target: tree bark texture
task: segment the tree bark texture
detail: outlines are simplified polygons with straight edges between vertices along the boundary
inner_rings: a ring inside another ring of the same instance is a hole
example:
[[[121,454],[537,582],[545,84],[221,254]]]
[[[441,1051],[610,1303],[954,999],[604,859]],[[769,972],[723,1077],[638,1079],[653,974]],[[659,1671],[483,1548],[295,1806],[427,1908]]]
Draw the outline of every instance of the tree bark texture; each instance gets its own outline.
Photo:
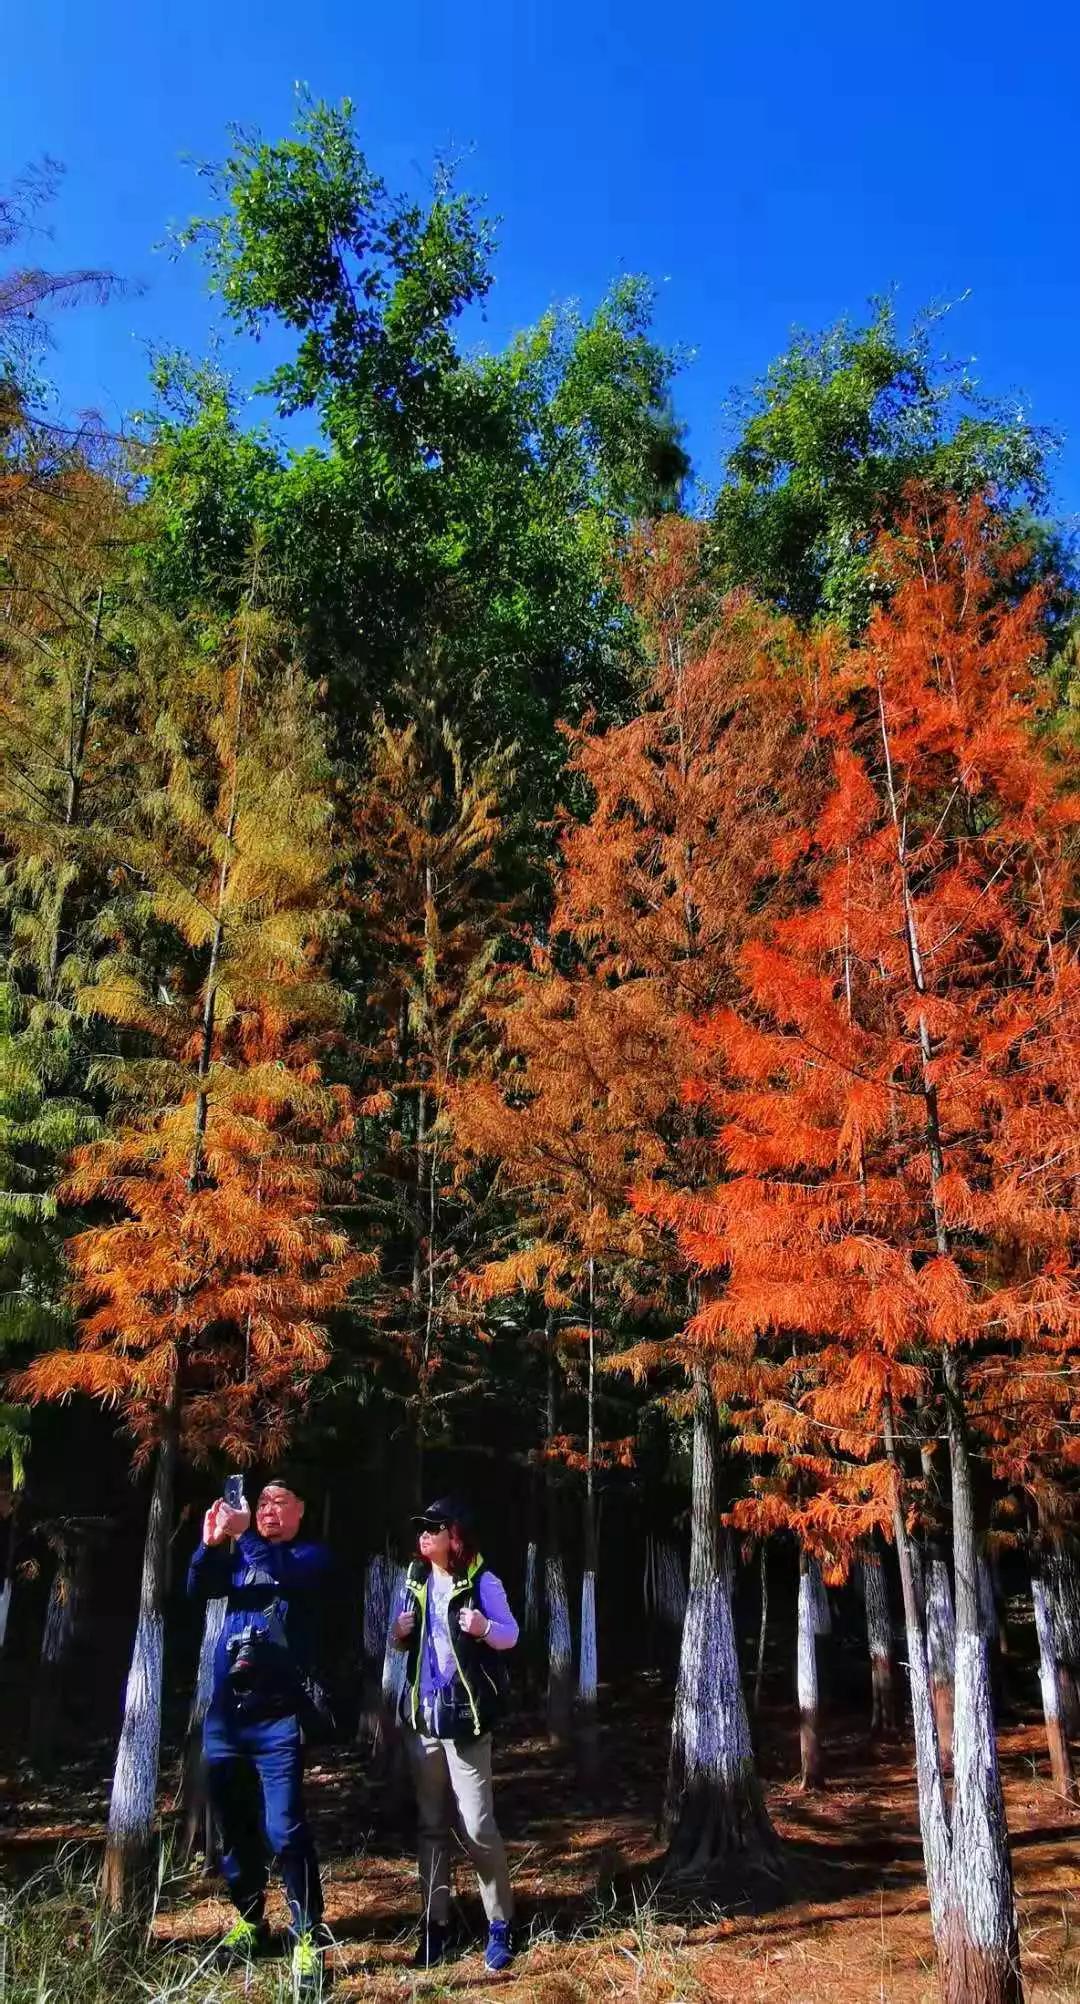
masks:
[[[182,1849],[185,1857],[190,1858],[201,1842],[206,1872],[214,1871],[216,1864],[217,1841],[206,1791],[202,1741],[203,1726],[212,1694],[214,1657],[224,1624],[227,1607],[227,1598],[217,1597],[206,1604],[195,1680],[189,1712],[182,1762],[180,1796]]]
[[[860,1568],[872,1686],[871,1734],[875,1735],[893,1732],[896,1725],[895,1688],[891,1617],[882,1552],[876,1547],[864,1555]]]
[[[164,1586],[166,1549],[170,1530],[177,1450],[175,1420],[167,1425],[158,1452],[146,1530],[138,1616],[131,1662],[125,1692],[123,1719],[112,1784],[101,1890],[107,1906],[114,1911],[127,1910],[149,1894],[155,1846],[156,1794],[159,1764],[164,1643]]]
[[[956,1353],[946,1349],[943,1359],[948,1405],[956,1607],[956,1661],[953,1754],[954,1776],[949,1896],[942,1946],[945,2004],[1018,2004],[1022,1997],[1018,1935],[1007,1827],[998,1760],[987,1645],[979,1615],[976,1542],[970,1461],[965,1430],[961,1365]]]
[[[1076,1798],[1069,1743],[1062,1714],[1061,1689],[1052,1615],[1051,1597],[1041,1571],[1032,1575],[1032,1595],[1039,1654],[1040,1686],[1053,1785],[1069,1803]]]
[[[952,1758],[956,1637],[953,1598],[947,1563],[941,1555],[929,1557],[925,1570],[925,1589],[927,1644],[933,1698],[938,1730],[938,1742],[942,1760],[948,1768]]]
[[[690,1581],[673,1720],[664,1824],[668,1845],[668,1869],[677,1876],[704,1876],[712,1867],[740,1856],[748,1863],[765,1862],[776,1846],[755,1767],[732,1618],[730,1595],[722,1560],[717,1503],[718,1439],[714,1399],[704,1372],[695,1372]]]
[[[31,1747],[34,1760],[40,1764],[49,1762],[55,1750],[65,1692],[66,1677],[77,1634],[80,1611],[85,1597],[90,1554],[86,1538],[74,1531],[70,1536],[62,1533],[55,1540],[57,1562],[49,1595],[43,1631],[38,1674],[31,1711]]]
[[[797,1612],[797,1689],[800,1729],[801,1774],[800,1785],[807,1792],[823,1787],[824,1773],[820,1736],[819,1691],[816,1640],[819,1609],[814,1580],[814,1562],[800,1552]]]

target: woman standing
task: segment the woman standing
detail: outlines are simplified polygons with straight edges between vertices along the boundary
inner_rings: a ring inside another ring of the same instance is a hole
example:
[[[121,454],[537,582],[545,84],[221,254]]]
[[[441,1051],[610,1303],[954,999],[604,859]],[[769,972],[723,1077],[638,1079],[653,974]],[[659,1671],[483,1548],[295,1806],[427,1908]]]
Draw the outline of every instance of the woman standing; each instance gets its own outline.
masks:
[[[497,1654],[515,1647],[519,1632],[500,1580],[486,1567],[473,1538],[471,1510],[458,1499],[439,1498],[414,1520],[418,1530],[417,1555],[406,1574],[406,1604],[395,1620],[395,1642],[409,1653],[400,1711],[417,1794],[419,1873],[424,1906],[416,1965],[428,1968],[444,1959],[449,1943],[450,1835],[455,1807],[464,1844],[475,1866],[489,1928],[485,1959],[488,1969],[503,1970],[512,1960],[511,1924],[513,1900],[503,1843],[495,1820],[492,1775],[492,1728],[502,1709],[504,1681]]]

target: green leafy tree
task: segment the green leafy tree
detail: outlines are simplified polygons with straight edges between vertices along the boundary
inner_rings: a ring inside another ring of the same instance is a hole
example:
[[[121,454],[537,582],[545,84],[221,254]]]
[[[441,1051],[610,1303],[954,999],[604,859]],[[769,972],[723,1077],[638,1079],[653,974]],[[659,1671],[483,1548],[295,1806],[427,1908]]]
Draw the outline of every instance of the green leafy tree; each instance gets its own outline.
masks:
[[[910,483],[963,498],[990,489],[1000,508],[1021,518],[1046,502],[1050,435],[1032,425],[1021,409],[985,399],[967,370],[944,361],[934,350],[935,319],[927,315],[905,336],[887,301],[862,328],[843,320],[823,335],[797,337],[746,401],[713,516],[712,555],[722,586],[745,585],[802,621],[825,616],[856,632],[866,623],[878,585],[871,560],[875,534],[898,523]],[[1050,567],[1060,556],[1052,541],[1043,562]]]
[[[554,311],[497,355],[471,354],[462,341],[462,316],[481,306],[492,282],[492,230],[478,206],[440,175],[427,201],[400,200],[371,169],[356,140],[350,108],[302,102],[294,136],[276,143],[238,134],[223,166],[205,170],[218,207],[182,232],[180,243],[197,246],[233,329],[286,354],[262,385],[281,425],[299,416],[311,442],[289,451],[289,433],[246,430],[239,401],[222,376],[167,357],[159,367],[152,498],[160,535],[152,562],[174,604],[218,603],[241,590],[242,558],[256,524],[317,671],[326,676],[343,748],[358,749],[379,706],[397,723],[412,714],[402,692],[436,703],[470,751],[498,737],[527,751],[531,796],[561,765],[556,718],[626,698],[631,629],[610,562],[629,519],[673,496],[686,465],[669,407],[673,361],[651,336],[649,288],[624,278],[591,318]]]

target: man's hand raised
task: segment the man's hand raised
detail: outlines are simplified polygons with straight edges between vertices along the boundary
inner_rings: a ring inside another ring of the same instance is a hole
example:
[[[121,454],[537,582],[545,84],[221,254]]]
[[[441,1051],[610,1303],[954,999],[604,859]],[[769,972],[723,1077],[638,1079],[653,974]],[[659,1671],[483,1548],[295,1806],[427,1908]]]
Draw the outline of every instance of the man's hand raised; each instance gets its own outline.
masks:
[[[231,1539],[237,1539],[250,1525],[250,1511],[234,1509],[223,1499],[217,1499],[206,1512],[203,1525],[203,1543],[209,1547],[219,1546]]]

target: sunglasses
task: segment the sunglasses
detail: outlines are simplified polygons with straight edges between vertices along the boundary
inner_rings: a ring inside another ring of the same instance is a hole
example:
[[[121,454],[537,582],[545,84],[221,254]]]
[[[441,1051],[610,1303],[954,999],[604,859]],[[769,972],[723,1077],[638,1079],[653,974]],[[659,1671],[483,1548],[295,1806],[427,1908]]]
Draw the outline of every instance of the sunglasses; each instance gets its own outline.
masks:
[[[423,1519],[419,1527],[421,1533],[428,1532],[437,1534],[450,1528],[444,1520],[437,1520]]]

